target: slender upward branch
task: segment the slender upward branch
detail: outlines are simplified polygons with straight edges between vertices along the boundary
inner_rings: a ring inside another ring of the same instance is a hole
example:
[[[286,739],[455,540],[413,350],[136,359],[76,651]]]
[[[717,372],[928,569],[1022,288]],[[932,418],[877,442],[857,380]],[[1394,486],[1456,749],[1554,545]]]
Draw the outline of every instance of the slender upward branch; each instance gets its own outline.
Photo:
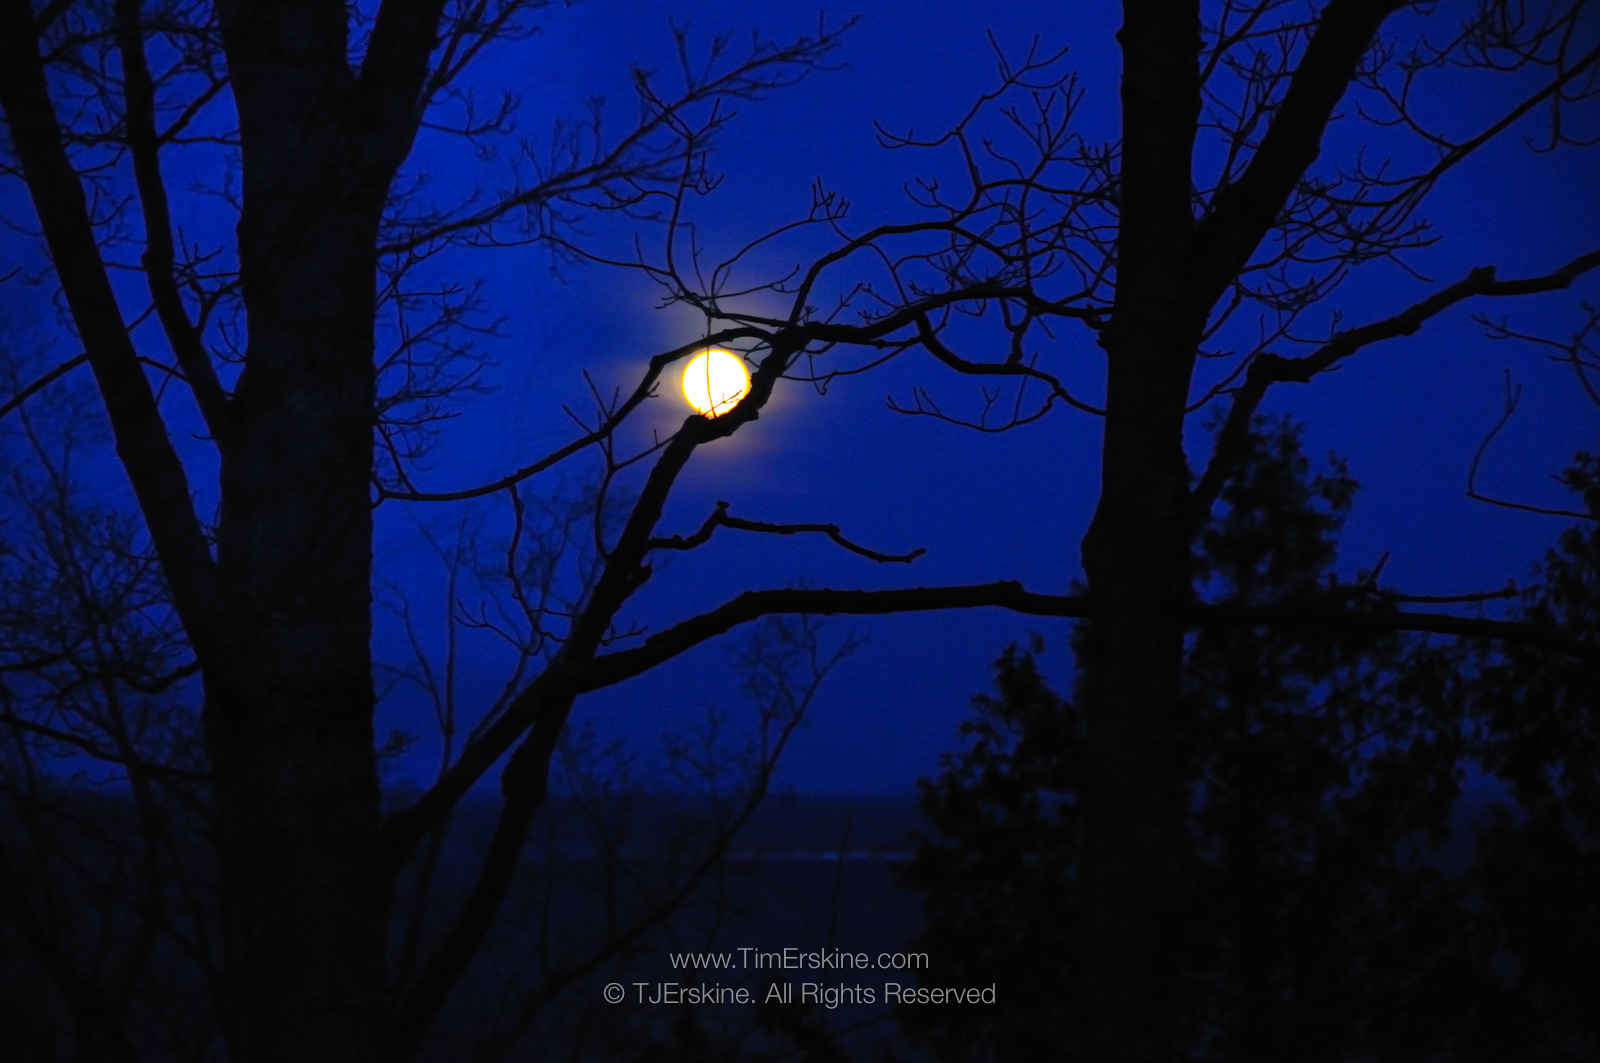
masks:
[[[206,538],[193,506],[187,475],[173,446],[119,308],[96,242],[82,185],[68,157],[53,103],[49,96],[34,20],[27,0],[5,0],[0,3],[0,103],[66,299],[105,404],[119,456],[127,472],[174,596],[176,607],[201,661],[216,659],[218,625],[214,618],[216,577]]]
[[[162,326],[212,437],[221,440],[228,429],[229,413],[225,395],[199,334],[183,306],[174,276],[174,254],[168,198],[161,171],[155,117],[154,89],[146,57],[139,17],[142,0],[117,0],[118,43],[124,71],[123,86],[128,140],[145,228],[146,249],[140,261]]]

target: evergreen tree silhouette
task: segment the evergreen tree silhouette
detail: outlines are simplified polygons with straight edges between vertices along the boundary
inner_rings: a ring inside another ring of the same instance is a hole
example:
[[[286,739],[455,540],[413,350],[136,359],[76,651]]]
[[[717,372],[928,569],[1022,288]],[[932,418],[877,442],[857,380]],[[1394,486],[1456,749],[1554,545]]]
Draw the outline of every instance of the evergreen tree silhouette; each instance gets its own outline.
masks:
[[[1166,950],[1186,989],[1181,999],[1157,1003],[1180,1021],[1193,1060],[1352,1060],[1372,1058],[1513,1058],[1535,1042],[1557,1051],[1583,1043],[1583,1027],[1556,971],[1593,929],[1594,855],[1569,832],[1543,862],[1515,855],[1547,844],[1541,831],[1595,807],[1593,686],[1520,650],[1485,664],[1457,646],[1361,629],[1233,623],[1191,631],[1185,657],[1184,741],[1190,797],[1189,850],[1181,855],[1182,918],[1164,929]],[[976,696],[960,753],[945,756],[939,776],[921,783],[921,807],[931,828],[899,877],[923,896],[929,984],[997,985],[996,1005],[905,1009],[902,1024],[942,1061],[1074,1058],[1074,1005],[1097,974],[1075,963],[1075,943],[1093,913],[1073,904],[1081,844],[1077,813],[1084,770],[1079,711],[1047,683],[1038,666],[1045,644],[1036,635],[1026,648],[1009,646],[995,664],[995,693]],[[1333,576],[1339,537],[1357,487],[1340,460],[1314,470],[1288,420],[1257,418],[1244,472],[1222,492],[1209,524],[1196,535],[1191,561],[1196,595],[1213,604],[1242,607],[1302,603],[1353,610],[1391,610],[1368,572],[1347,584]],[[1531,825],[1501,819],[1479,865],[1447,874],[1436,851],[1448,837],[1468,758],[1519,770]],[[1593,541],[1572,533],[1544,567],[1550,592],[1529,613],[1568,625],[1581,602],[1591,630],[1597,601]],[[1545,972],[1543,983],[1506,976],[1507,947],[1515,947],[1518,971]],[[1556,860],[1579,871],[1561,889],[1551,886]],[[1551,777],[1565,778],[1558,794],[1537,788]],[[1581,695],[1590,701],[1587,717],[1569,709]],[[1510,912],[1525,913],[1525,925],[1506,926]],[[1529,1039],[1530,1018],[1549,1024]],[[1074,651],[1087,646],[1079,624]]]

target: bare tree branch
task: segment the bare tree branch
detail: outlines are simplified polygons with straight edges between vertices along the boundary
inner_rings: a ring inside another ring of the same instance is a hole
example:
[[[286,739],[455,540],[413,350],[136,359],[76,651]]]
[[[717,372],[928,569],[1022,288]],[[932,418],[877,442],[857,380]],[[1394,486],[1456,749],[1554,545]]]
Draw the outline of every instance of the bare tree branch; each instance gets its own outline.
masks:
[[[1509,368],[1505,373],[1506,398],[1501,416],[1481,441],[1470,464],[1467,475],[1466,494],[1471,499],[1504,508],[1544,515],[1590,520],[1597,520],[1594,514],[1565,508],[1540,506],[1501,499],[1485,495],[1477,490],[1477,474],[1483,457],[1493,440],[1509,421],[1515,412],[1521,393],[1521,385],[1513,386]]]
[[[0,418],[19,408],[30,398],[74,369],[88,363],[90,357],[85,353],[61,363],[16,392],[13,396],[0,406]]]
[[[1192,528],[1202,525],[1225,481],[1237,463],[1249,425],[1263,397],[1272,385],[1284,382],[1303,383],[1371,344],[1416,332],[1432,318],[1463,300],[1476,296],[1497,297],[1523,295],[1565,288],[1580,276],[1600,266],[1600,249],[1581,255],[1551,273],[1505,281],[1496,280],[1494,267],[1477,267],[1460,280],[1390,317],[1337,333],[1312,354],[1292,359],[1265,353],[1252,361],[1243,385],[1237,390],[1219,435],[1215,451],[1190,498],[1189,519]]]
[[[926,552],[925,548],[917,548],[905,554],[886,554],[857,544],[844,537],[837,524],[826,523],[773,523],[749,520],[730,516],[727,512],[729,502],[719,500],[714,511],[693,535],[652,538],[648,543],[648,549],[692,550],[708,541],[717,527],[722,526],[742,530],[774,534],[822,533],[847,550],[874,561],[910,563]]]
[[[108,750],[92,739],[72,732],[52,727],[10,712],[0,712],[0,723],[74,748],[98,761],[124,768],[130,776],[147,775],[194,783],[210,783],[209,773],[193,771],[184,768],[129,756],[125,753]]]

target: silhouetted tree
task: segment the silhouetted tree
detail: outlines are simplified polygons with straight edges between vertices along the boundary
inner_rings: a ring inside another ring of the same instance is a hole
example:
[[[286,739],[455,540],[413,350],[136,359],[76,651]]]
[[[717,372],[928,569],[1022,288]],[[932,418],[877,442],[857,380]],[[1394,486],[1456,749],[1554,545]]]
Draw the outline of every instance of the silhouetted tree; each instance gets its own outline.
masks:
[[[1551,1058],[1581,1059],[1600,1053],[1600,1029],[1583,989],[1570,975],[1600,942],[1600,685],[1583,661],[1543,654],[1513,642],[1482,646],[1458,690],[1477,726],[1475,756],[1508,788],[1513,802],[1497,804],[1477,835],[1477,859],[1472,868],[1474,949],[1455,966],[1472,1002],[1482,1044],[1504,1048],[1503,1056],[1529,1052],[1528,1031],[1536,1031],[1536,1052]],[[1546,553],[1523,596],[1521,612],[1526,621],[1600,646],[1600,456],[1585,449],[1558,478],[1576,502],[1557,508],[1483,493],[1475,482],[1479,460],[1515,412],[1520,395],[1507,372],[1506,409],[1480,445],[1469,478],[1469,493],[1479,501],[1526,512],[1575,519]],[[1480,320],[1492,337],[1532,344],[1572,370],[1574,381],[1600,414],[1600,361],[1591,342],[1600,310],[1586,304],[1586,319],[1567,336],[1555,337],[1512,329],[1503,321]]]
[[[0,938],[8,943],[0,978],[9,1042],[27,1060],[203,1059],[215,1056],[220,1036],[212,994],[219,975],[213,805],[208,765],[181,683],[192,672],[154,559],[134,520],[86,496],[73,474],[71,457],[83,442],[67,427],[57,454],[47,448],[34,416],[71,409],[71,397],[19,411],[16,453],[31,451],[31,461],[12,463],[4,490],[7,535],[0,545],[0,899]],[[532,831],[522,863],[526,882],[507,902],[496,939],[423,1056],[457,1059],[469,1044],[486,1057],[510,1054],[536,1034],[543,1044],[575,1044],[584,1016],[605,1010],[581,989],[585,976],[628,977],[626,963],[644,951],[659,959],[661,929],[689,910],[708,906],[701,887],[764,796],[778,759],[828,670],[851,643],[828,655],[809,619],[777,617],[741,641],[730,665],[757,713],[756,733],[743,744],[727,730],[676,736],[666,755],[684,771],[669,799],[631,778],[616,750],[595,748],[587,728],[565,732],[551,770],[565,820]],[[443,886],[435,878],[448,839],[457,864],[482,855],[468,832],[481,825],[475,813],[466,828],[436,832],[423,857],[396,880],[392,970],[403,975],[449,928],[440,907],[459,904],[465,891],[450,866]],[[442,732],[453,733],[457,680],[452,663],[435,675],[423,659],[413,675],[435,698]],[[647,1030],[611,1023],[602,1058],[620,1058],[650,1037]],[[630,804],[660,805],[642,840]],[[451,595],[450,639],[463,620]],[[500,1006],[486,1010],[479,999],[487,985]]]
[[[1180,866],[1187,821],[1183,644],[1191,629],[1268,623],[1317,631],[1412,631],[1518,640],[1594,664],[1595,646],[1557,630],[1495,617],[1408,607],[1471,604],[1471,595],[1439,602],[1386,593],[1390,608],[1353,611],[1328,598],[1209,608],[1195,603],[1190,554],[1226,487],[1243,469],[1253,417],[1280,384],[1307,384],[1387,342],[1414,335],[1459,304],[1565,289],[1600,265],[1594,248],[1533,276],[1497,277],[1492,247],[1456,281],[1420,281],[1408,254],[1436,241],[1420,213],[1431,192],[1476,154],[1535,113],[1547,122],[1535,149],[1548,154],[1586,144],[1600,56],[1585,0],[1525,5],[1486,0],[1455,9],[1390,0],[1337,0],[1303,11],[1275,2],[1165,3],[1125,0],[1121,31],[1120,127],[1114,140],[1095,142],[1073,127],[1085,94],[1057,55],[1033,47],[1015,58],[996,49],[999,84],[950,126],[924,135],[878,127],[882,144],[929,161],[908,185],[908,217],[852,223],[845,198],[818,182],[809,215],[739,248],[707,273],[697,265],[692,188],[676,197],[678,217],[656,251],[568,249],[636,269],[661,286],[664,300],[705,314],[709,335],[820,387],[912,350],[985,384],[977,415],[950,414],[924,387],[893,408],[991,433],[1026,424],[1063,405],[1103,418],[1096,513],[1078,541],[1086,580],[1083,595],[1037,594],[1014,584],[790,597],[789,608],[865,612],[991,604],[1045,616],[1091,616],[1076,701],[1084,719],[1081,892],[1089,920],[1076,955],[1093,974],[1063,1022],[1084,1057],[1170,1061],[1186,1025],[1156,1002],[1179,999],[1185,976],[1179,966],[1191,905]],[[1382,261],[1406,271],[1419,287],[1351,326],[1343,307],[1321,328],[1309,321],[1352,272]],[[747,279],[749,253],[816,226],[837,234],[837,248],[766,284]],[[1446,126],[1414,104],[1503,76],[1507,95]],[[1416,165],[1371,163],[1367,146],[1329,135],[1336,117],[1356,115],[1389,132]],[[746,595],[669,635],[691,641],[783,600],[779,594]],[[1184,453],[1186,418],[1213,401],[1226,412],[1209,457]],[[1103,390],[1073,384],[1084,345],[1105,351]],[[788,303],[787,318],[740,298],[763,290]]]
[[[671,477],[658,478],[541,680],[512,691],[518,697],[417,807],[384,823],[379,806],[372,653],[372,494],[375,482],[400,483],[441,398],[472,383],[449,339],[466,328],[460,291],[434,292],[437,320],[414,330],[405,315],[426,294],[404,277],[443,246],[517,221],[558,228],[586,204],[642,211],[656,190],[696,176],[728,98],[752,98],[798,78],[824,60],[839,38],[831,29],[784,45],[756,40],[743,58],[716,41],[709,66],[686,63],[682,92],[664,98],[639,74],[640,120],[615,140],[601,137],[600,117],[558,130],[537,175],[494,203],[439,208],[393,192],[427,112],[468,140],[508,132],[504,111],[485,116],[452,83],[489,43],[531,35],[537,3],[384,3],[372,18],[345,4],[178,3],[34,4],[19,0],[0,6],[0,105],[6,118],[6,172],[24,178],[83,352],[7,398],[8,412],[77,364],[90,367],[173,607],[201,680],[222,903],[218,1009],[232,1059],[398,1059],[411,1054],[481,943],[505,893],[572,699],[595,684],[579,674],[611,636],[612,615],[648,574],[640,563]],[[502,823],[459,918],[413,977],[392,985],[386,963],[394,879],[468,786],[515,745]],[[176,144],[215,144],[241,180],[218,190],[238,207],[237,252],[223,257],[176,239],[162,160]],[[108,161],[132,181],[137,253],[173,364],[143,357],[108,276],[125,211],[100,199]],[[196,512],[186,467],[146,367],[185,381],[216,461],[221,517],[211,526]],[[401,340],[392,356],[375,346],[375,320],[384,307],[399,315]],[[79,91],[97,100],[90,117],[58,102]],[[604,436],[600,433],[547,459],[541,469]],[[738,419],[714,424],[705,439],[729,433]],[[673,472],[694,447],[683,435]]]
[[[19,1058],[137,1060],[147,1054],[194,1059],[215,1037],[204,981],[213,960],[206,929],[214,920],[214,866],[200,840],[206,821],[207,774],[196,722],[173,698],[193,670],[159,570],[135,519],[84,494],[73,469],[83,441],[68,402],[18,412],[19,435],[0,450],[14,459],[0,488],[6,518],[0,554],[0,880],[0,933],[8,942],[3,994],[19,1004],[8,1028],[17,1030]]]
[[[1201,629],[1185,653],[1185,790],[1190,796],[1186,845],[1179,859],[1189,905],[1174,951],[1185,992],[1165,1005],[1182,1023],[1188,1058],[1226,1060],[1312,1059],[1344,1062],[1398,1053],[1414,1058],[1476,1058],[1514,1050],[1511,1032],[1538,1016],[1541,1046],[1559,1045],[1576,1027],[1529,1008],[1536,999],[1495,980],[1495,950],[1510,941],[1475,934],[1483,915],[1467,877],[1445,875],[1427,856],[1448,834],[1464,761],[1476,753],[1475,728],[1454,681],[1464,654],[1390,633],[1335,629],[1228,626]],[[996,695],[975,697],[976,716],[961,727],[967,746],[921,787],[923,811],[932,827],[902,879],[923,894],[927,924],[919,945],[935,959],[930,982],[963,985],[999,983],[998,1007],[907,1010],[901,1020],[945,1060],[1001,1060],[1059,1053],[1063,1033],[1050,1017],[1099,975],[1080,959],[1084,927],[1097,916],[1078,891],[1083,848],[1080,802],[1086,777],[1083,711],[1051,689],[1038,670],[1038,639],[1025,651],[1010,646],[996,663]],[[1314,476],[1288,424],[1257,420],[1243,471],[1221,493],[1219,512],[1197,538],[1196,584],[1215,605],[1234,607],[1297,600],[1320,610],[1383,611],[1367,574],[1351,585],[1333,579],[1337,537],[1356,487],[1339,463]],[[1582,894],[1552,891],[1562,921],[1594,908]],[[1541,969],[1559,992],[1572,993],[1578,982],[1550,963]],[[1088,642],[1080,630],[1073,639],[1080,662]]]
[[[1478,858],[1471,870],[1476,954],[1463,964],[1480,1026],[1495,1019],[1494,1042],[1511,1054],[1529,1051],[1529,1030],[1538,1055],[1579,1060],[1600,1052],[1600,1027],[1582,982],[1573,975],[1600,943],[1600,714],[1600,689],[1592,670],[1511,644],[1484,655],[1462,691],[1478,727],[1477,754],[1484,766],[1506,785],[1513,801],[1499,804],[1477,835]],[[1588,520],[1564,531],[1536,570],[1521,607],[1527,620],[1600,643],[1600,459],[1585,451],[1560,477],[1579,502],[1572,510]]]
[[[922,813],[937,833],[924,838],[900,877],[903,884],[921,891],[926,925],[915,946],[930,953],[929,983],[966,987],[997,984],[996,1006],[907,1009],[900,1022],[942,1059],[979,1061],[1051,1057],[1070,1050],[1058,1020],[1065,995],[1079,984],[1078,920],[1083,904],[1076,887],[1081,851],[1077,805],[1082,783],[1082,718],[1074,704],[1051,690],[1036,666],[1044,642],[1036,637],[1026,652],[1010,645],[996,662],[995,694],[974,696],[975,716],[960,727],[969,745],[959,756],[945,755],[940,776],[920,782]]]

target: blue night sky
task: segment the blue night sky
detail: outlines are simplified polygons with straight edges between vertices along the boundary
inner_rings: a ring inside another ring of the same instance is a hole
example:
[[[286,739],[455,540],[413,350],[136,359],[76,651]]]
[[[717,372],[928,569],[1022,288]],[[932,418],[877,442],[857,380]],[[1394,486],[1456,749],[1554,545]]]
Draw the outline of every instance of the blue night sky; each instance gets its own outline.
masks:
[[[654,630],[710,608],[745,589],[797,584],[866,588],[1020,580],[1031,589],[1059,593],[1082,574],[1077,550],[1099,491],[1098,419],[1059,405],[1039,421],[999,434],[981,434],[885,408],[923,385],[950,414],[976,415],[979,385],[911,352],[869,373],[836,380],[823,396],[808,384],[786,381],[759,420],[694,455],[657,534],[690,534],[722,499],[735,515],[757,520],[835,522],[852,540],[888,553],[927,548],[913,565],[882,565],[842,551],[820,536],[764,536],[722,528],[707,546],[661,563],[627,615]],[[1340,562],[1347,575],[1389,553],[1385,584],[1411,593],[1460,593],[1523,579],[1562,521],[1472,503],[1463,490],[1473,452],[1502,409],[1505,369],[1524,387],[1520,408],[1482,464],[1480,488],[1523,503],[1566,504],[1550,476],[1596,439],[1597,412],[1563,370],[1529,347],[1484,339],[1471,313],[1505,314],[1513,326],[1561,337],[1580,323],[1579,299],[1600,296],[1594,276],[1567,292],[1508,302],[1459,306],[1414,336],[1372,347],[1308,386],[1280,385],[1265,407],[1303,419],[1311,456],[1339,452],[1361,484]],[[851,228],[918,218],[901,185],[919,173],[960,178],[950,155],[887,152],[875,144],[873,123],[930,133],[948,125],[997,78],[985,30],[1014,56],[1036,35],[1044,54],[1063,47],[1085,93],[1075,125],[1093,143],[1116,137],[1120,63],[1117,4],[959,4],[869,0],[838,14],[861,14],[839,56],[847,68],[819,73],[765,101],[744,103],[713,156],[725,182],[694,207],[696,228],[715,256],[806,212],[816,178],[852,201]],[[584,408],[586,368],[604,389],[630,390],[650,355],[692,341],[705,323],[683,307],[655,310],[656,290],[636,273],[562,262],[538,246],[449,252],[430,262],[425,277],[467,284],[481,276],[486,318],[504,317],[500,338],[483,341],[493,395],[469,398],[414,478],[423,490],[445,491],[489,480],[572,439],[562,403]],[[785,756],[777,782],[803,790],[900,791],[934,769],[1005,643],[1037,629],[1051,642],[1050,674],[1065,682],[1065,623],[983,610],[826,621],[825,639],[856,633],[866,641],[830,675]],[[1547,272],[1590,248],[1598,212],[1590,154],[1533,155],[1521,142],[1543,129],[1535,119],[1447,176],[1422,211],[1440,241],[1407,257],[1425,281],[1381,261],[1361,268],[1300,325],[1320,337],[1338,308],[1344,328],[1401,310],[1478,265],[1494,265],[1502,278]],[[518,130],[538,141],[557,117],[581,115],[588,97],[606,96],[607,128],[620,133],[633,118],[629,65],[672,70],[669,20],[658,4],[586,2],[544,12],[541,35],[489,51],[468,76],[489,101],[498,86],[523,94]],[[753,719],[726,662],[744,636],[737,630],[641,677],[581,699],[572,720],[652,758],[665,732],[694,726],[714,704],[737,730]],[[448,541],[463,507],[386,501],[378,510],[378,596],[403,590],[438,665],[444,572],[416,532],[420,523]],[[814,8],[691,1],[669,6],[699,48],[717,31],[784,37],[816,27]],[[480,162],[458,137],[423,135],[400,182],[425,173],[438,199],[510,184],[507,162]],[[1458,133],[1501,111],[1525,78],[1460,77],[1423,112]],[[1103,357],[1089,330],[1061,328],[1038,360],[1091,404],[1103,399]],[[215,201],[183,196],[186,164],[199,179],[218,180],[217,158],[198,150],[192,162],[168,164],[176,214],[190,237],[227,242],[233,219]],[[490,636],[465,632],[458,669],[463,725],[504,683],[507,655]],[[402,685],[381,704],[379,729],[406,728],[423,736],[397,773],[425,783],[438,753],[426,700]],[[1324,141],[1323,162],[1394,154],[1397,167],[1421,158],[1407,142],[1379,137],[1349,108]],[[832,238],[804,232],[755,261],[748,278],[761,281],[831,249]],[[11,285],[3,298],[10,319],[47,338],[54,318],[40,290]],[[673,375],[626,438],[671,430],[687,413]],[[587,225],[588,246],[626,255],[634,228],[607,216]],[[214,506],[214,461],[199,443],[185,449],[205,513]],[[534,482],[534,491],[593,478],[599,463],[584,453]],[[84,461],[92,482],[128,497],[108,444]],[[404,664],[408,650],[398,624],[385,612],[376,635],[379,660]],[[494,498],[469,507],[490,542],[506,533],[508,507]],[[1192,416],[1188,460],[1197,469],[1209,453],[1205,411]],[[179,435],[197,420],[174,388],[165,405]],[[0,208],[33,223],[17,182],[6,184]],[[870,275],[870,262],[850,260],[838,270],[836,290]],[[960,334],[972,358],[991,357],[978,326]],[[124,284],[124,309],[136,314],[147,297],[135,279]],[[1234,364],[1203,363],[1196,398]],[[8,234],[8,254],[38,258],[38,244]],[[1244,344],[1255,332],[1253,312],[1229,324]],[[1216,156],[1202,152],[1196,182],[1208,186]],[[72,340],[55,333],[50,352],[70,358]]]

